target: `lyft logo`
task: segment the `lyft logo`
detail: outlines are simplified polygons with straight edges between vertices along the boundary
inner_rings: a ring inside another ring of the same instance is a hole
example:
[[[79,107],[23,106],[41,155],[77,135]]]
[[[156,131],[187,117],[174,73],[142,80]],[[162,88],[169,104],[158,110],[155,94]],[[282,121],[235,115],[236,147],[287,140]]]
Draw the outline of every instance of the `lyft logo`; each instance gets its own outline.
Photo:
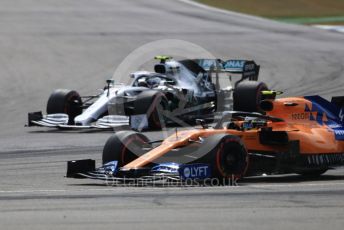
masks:
[[[182,179],[202,179],[209,178],[210,176],[210,166],[206,164],[187,164],[189,165],[184,165],[180,167],[179,172]]]

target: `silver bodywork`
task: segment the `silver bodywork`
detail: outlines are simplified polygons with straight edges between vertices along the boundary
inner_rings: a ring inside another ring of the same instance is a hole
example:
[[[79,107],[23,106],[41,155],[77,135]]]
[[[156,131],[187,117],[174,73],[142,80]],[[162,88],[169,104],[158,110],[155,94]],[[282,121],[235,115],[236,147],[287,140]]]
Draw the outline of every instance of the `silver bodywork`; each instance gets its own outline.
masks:
[[[110,84],[98,95],[96,100],[79,115],[74,118],[75,125],[68,125],[68,114],[52,114],[46,115],[40,120],[35,120],[30,123],[41,126],[64,128],[112,128],[117,126],[128,125],[131,123],[133,129],[138,127],[133,127],[134,122],[130,122],[131,117],[117,111],[116,110],[119,104],[136,100],[137,96],[144,91],[152,90],[156,90],[165,94],[170,93],[178,98],[184,98],[179,101],[193,101],[194,105],[185,108],[185,103],[177,105],[177,109],[173,111],[175,115],[181,116],[186,113],[194,112],[198,110],[205,109],[215,112],[216,106],[216,92],[221,92],[221,99],[225,101],[226,109],[231,109],[232,95],[233,87],[228,77],[224,87],[220,89],[215,87],[211,80],[214,74],[216,75],[216,86],[219,86],[218,76],[221,72],[214,70],[214,66],[209,65],[205,68],[197,66],[201,71],[195,70],[186,65],[188,60],[181,61],[167,60],[159,64],[164,66],[164,73],[141,71],[134,72],[130,76],[133,80],[129,86],[121,84]],[[135,118],[147,119],[144,114],[138,114]],[[204,98],[209,98],[212,100],[207,102],[197,101]]]

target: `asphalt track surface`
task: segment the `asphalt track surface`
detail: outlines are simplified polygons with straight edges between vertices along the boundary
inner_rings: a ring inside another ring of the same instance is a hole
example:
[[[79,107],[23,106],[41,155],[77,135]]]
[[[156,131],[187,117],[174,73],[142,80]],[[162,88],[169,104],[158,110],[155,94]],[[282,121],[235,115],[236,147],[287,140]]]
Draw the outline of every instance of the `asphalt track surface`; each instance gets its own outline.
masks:
[[[286,91],[286,95],[320,94],[328,98],[334,95],[343,95],[344,81],[344,38],[343,34],[303,26],[283,24],[249,16],[203,8],[180,1],[147,0],[143,1],[85,0],[40,1],[36,0],[1,0],[0,5],[0,96],[1,100],[0,120],[0,229],[176,229],[180,228],[195,229],[342,229],[344,222],[344,207],[344,169],[330,171],[318,180],[311,181],[292,175],[260,177],[242,181],[238,187],[159,188],[155,187],[111,187],[89,180],[74,180],[64,178],[67,160],[91,158],[99,161],[103,144],[111,133],[79,132],[59,132],[36,128],[30,129],[24,127],[27,112],[44,109],[47,98],[52,90],[58,88],[77,89],[82,95],[103,87],[105,79],[112,75],[118,64],[134,49],[149,42],[161,39],[180,39],[191,42],[203,47],[218,57],[255,59],[261,66],[261,78],[273,88]],[[160,133],[147,133],[152,138],[159,138]]]

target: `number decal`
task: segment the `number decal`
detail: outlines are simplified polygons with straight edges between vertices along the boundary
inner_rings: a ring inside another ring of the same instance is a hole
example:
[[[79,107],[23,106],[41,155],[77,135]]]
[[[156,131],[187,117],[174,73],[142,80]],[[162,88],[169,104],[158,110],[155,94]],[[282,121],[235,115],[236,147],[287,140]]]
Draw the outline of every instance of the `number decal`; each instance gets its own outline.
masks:
[[[338,116],[339,116],[341,122],[343,122],[344,118],[344,114],[343,109],[342,107],[341,109]]]

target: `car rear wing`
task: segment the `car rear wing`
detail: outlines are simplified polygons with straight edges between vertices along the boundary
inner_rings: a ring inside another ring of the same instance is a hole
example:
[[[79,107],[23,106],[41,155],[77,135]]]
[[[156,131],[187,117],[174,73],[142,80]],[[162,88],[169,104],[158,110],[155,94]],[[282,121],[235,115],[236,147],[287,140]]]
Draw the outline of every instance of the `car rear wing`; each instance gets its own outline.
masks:
[[[258,80],[259,71],[260,69],[260,65],[258,65],[252,60],[228,60],[222,63],[223,69],[225,72],[234,73],[241,73],[242,75],[242,79],[257,80]]]
[[[257,65],[253,60],[249,60],[231,59],[224,61],[220,59],[198,59],[197,62],[205,71],[210,71],[225,72],[230,73],[241,74],[242,79],[240,81],[244,80],[245,79],[254,80],[254,81],[258,80],[260,65]]]

